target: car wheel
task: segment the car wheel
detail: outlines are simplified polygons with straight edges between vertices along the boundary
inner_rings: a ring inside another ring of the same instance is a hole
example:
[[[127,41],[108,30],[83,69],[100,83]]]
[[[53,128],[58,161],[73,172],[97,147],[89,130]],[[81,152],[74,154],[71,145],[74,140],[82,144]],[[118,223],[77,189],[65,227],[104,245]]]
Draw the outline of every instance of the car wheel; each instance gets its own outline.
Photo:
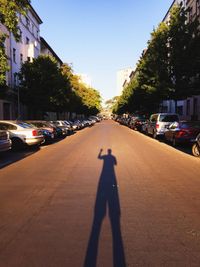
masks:
[[[153,131],[153,138],[156,139],[157,138],[157,134],[156,131]]]
[[[196,157],[200,157],[200,149],[197,143],[194,143],[192,146],[192,155]]]
[[[176,145],[176,141],[174,137],[172,140],[172,146],[175,147],[176,147],[177,143]]]

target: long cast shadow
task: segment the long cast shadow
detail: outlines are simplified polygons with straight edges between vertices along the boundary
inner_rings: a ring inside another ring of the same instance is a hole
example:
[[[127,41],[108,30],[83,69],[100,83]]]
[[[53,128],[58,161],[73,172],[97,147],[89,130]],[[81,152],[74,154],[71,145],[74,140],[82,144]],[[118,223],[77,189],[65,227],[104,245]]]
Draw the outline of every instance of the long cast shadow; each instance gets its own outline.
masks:
[[[97,263],[98,247],[99,239],[103,220],[108,212],[111,224],[112,235],[113,243],[113,267],[126,267],[125,258],[123,244],[121,233],[120,222],[120,207],[117,182],[114,167],[117,163],[116,158],[112,154],[111,149],[108,149],[108,155],[102,155],[102,149],[101,149],[98,156],[98,159],[103,160],[103,167],[100,178],[98,186],[96,199],[94,211],[94,216],[92,228],[85,258],[84,267],[95,267]]]

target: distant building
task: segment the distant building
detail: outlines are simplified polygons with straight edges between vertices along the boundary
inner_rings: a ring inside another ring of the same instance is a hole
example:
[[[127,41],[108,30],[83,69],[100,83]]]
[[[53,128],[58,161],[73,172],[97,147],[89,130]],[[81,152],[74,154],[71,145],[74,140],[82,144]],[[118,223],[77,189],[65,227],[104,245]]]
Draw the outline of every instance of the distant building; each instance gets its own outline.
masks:
[[[124,85],[128,84],[130,80],[130,76],[131,72],[135,69],[128,67],[130,68],[126,68],[118,71],[117,74],[117,95],[121,95],[122,91],[123,91]]]
[[[58,66],[61,67],[63,63],[62,61],[55,52],[46,41],[43,37],[40,37],[41,43],[41,55],[45,55],[54,57],[57,62]]]

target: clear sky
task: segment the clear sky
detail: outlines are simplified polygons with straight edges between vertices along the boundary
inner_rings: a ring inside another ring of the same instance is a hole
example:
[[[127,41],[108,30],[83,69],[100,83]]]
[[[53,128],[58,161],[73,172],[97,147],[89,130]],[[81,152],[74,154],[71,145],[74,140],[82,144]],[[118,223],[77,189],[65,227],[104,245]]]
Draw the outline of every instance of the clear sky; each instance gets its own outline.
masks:
[[[104,99],[109,99],[117,94],[116,75],[118,70],[128,67],[134,67],[139,59],[142,52],[150,38],[150,34],[154,28],[161,22],[173,1],[171,0],[80,0],[31,0],[32,5],[40,17],[43,21],[41,28],[41,34],[61,59],[64,62],[73,64],[74,72],[88,74],[92,79],[92,86],[99,91]]]

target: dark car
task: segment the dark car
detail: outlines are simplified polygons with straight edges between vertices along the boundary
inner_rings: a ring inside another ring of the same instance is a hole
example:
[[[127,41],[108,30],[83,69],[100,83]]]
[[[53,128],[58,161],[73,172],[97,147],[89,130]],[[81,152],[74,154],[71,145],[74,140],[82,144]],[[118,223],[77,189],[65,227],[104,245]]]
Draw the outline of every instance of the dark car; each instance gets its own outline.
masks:
[[[142,127],[143,125],[146,121],[145,117],[141,116],[136,116],[132,118],[129,123],[130,127],[131,128],[135,130],[142,131]]]
[[[177,144],[192,144],[194,141],[196,137],[200,132],[200,121],[183,121],[181,122],[176,122],[172,123],[166,131],[164,135],[166,141],[171,142],[173,145],[174,146]]]
[[[64,123],[66,122],[59,120],[55,121],[50,121],[50,122],[53,126],[58,127],[61,129],[62,129],[62,134],[63,136],[67,136],[69,133],[69,126]]]

